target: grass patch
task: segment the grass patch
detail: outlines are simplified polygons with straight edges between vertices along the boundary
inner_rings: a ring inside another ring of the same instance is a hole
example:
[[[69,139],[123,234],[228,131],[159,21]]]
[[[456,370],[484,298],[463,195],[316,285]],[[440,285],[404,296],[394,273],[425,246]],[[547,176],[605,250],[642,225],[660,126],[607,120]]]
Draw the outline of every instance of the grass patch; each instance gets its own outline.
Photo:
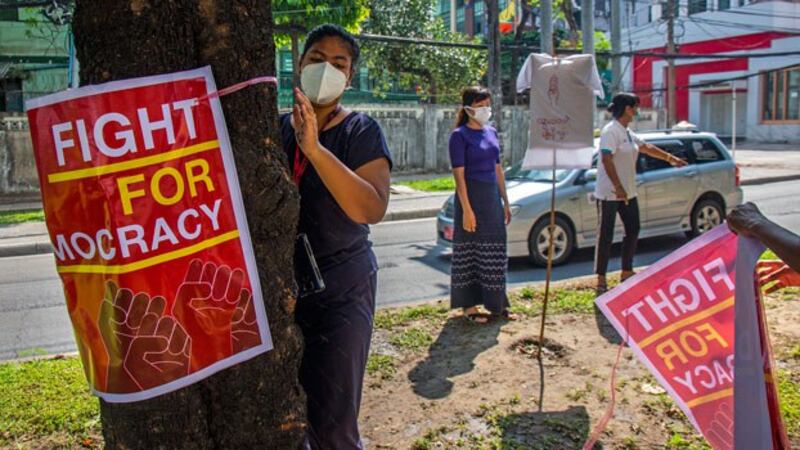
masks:
[[[86,445],[86,440],[100,433],[99,406],[98,400],[90,395],[80,359],[76,358],[40,360],[19,363],[10,363],[0,364],[0,441],[0,447],[30,440],[47,440],[50,436],[65,433],[69,435],[68,447]]]
[[[482,403],[476,412],[467,417],[458,418],[456,425],[431,428],[411,446],[412,450],[430,450],[437,449],[470,450],[476,449],[491,450],[544,450],[578,448],[586,439],[589,423],[580,417],[529,413],[516,413],[513,402],[502,402],[495,404]]]
[[[780,259],[772,250],[768,249],[760,256],[759,260],[775,260]]]
[[[378,311],[374,320],[374,327],[377,329],[383,329],[390,330],[396,327],[407,325],[414,321],[421,320],[425,320],[433,323],[437,323],[446,319],[450,308],[443,302],[438,302],[435,304],[425,304],[417,306],[392,309],[386,309]]]
[[[433,336],[428,332],[419,328],[411,328],[391,337],[390,342],[394,345],[405,350],[415,352],[429,347],[433,342]]]
[[[34,211],[14,211],[0,212],[0,225],[8,225],[38,221],[44,221],[44,215],[43,210],[36,210]]]
[[[403,181],[396,184],[407,186],[415,190],[429,192],[455,191],[455,179],[451,176],[424,180]]]
[[[594,312],[593,304],[596,297],[596,292],[592,289],[551,289],[550,296],[548,303],[548,313],[561,314],[571,313],[582,314],[590,314]],[[529,288],[523,288],[516,294],[510,295],[512,312],[528,316],[537,316],[541,314],[544,298],[544,290]]]
[[[699,436],[686,436],[681,433],[673,432],[666,444],[666,448],[670,450],[711,450],[711,447],[706,443],[704,439]]]
[[[370,375],[378,376],[381,380],[389,380],[396,374],[396,361],[394,357],[388,355],[372,354],[368,358],[366,368],[366,372]]]
[[[800,440],[800,371],[779,370],[778,375],[779,395],[783,420],[787,430],[790,440]],[[796,350],[800,349],[799,345]]]
[[[800,299],[800,288],[796,287],[785,287],[769,295],[780,301],[795,301]]]

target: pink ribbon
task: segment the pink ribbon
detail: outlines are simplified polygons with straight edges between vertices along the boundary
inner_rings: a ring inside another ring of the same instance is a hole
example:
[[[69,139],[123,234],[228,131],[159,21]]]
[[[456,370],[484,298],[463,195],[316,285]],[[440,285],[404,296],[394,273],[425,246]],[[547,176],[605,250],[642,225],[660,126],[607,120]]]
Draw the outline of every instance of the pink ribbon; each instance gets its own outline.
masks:
[[[233,85],[222,89],[199,98],[198,101],[202,101],[207,99],[221,97],[240,90],[246,87],[257,84],[266,83],[274,83],[277,87],[277,78],[273,76],[262,76],[253,78]]]

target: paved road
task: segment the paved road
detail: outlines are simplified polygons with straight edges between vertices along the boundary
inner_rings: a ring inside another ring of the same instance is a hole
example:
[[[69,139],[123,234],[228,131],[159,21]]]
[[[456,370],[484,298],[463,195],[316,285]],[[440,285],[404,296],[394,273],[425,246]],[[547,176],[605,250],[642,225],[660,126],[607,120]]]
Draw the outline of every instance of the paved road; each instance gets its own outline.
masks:
[[[74,344],[59,281],[55,271],[52,254],[23,257],[0,258],[0,360],[30,354],[33,350],[54,353],[74,350]],[[384,223],[373,228],[373,239],[380,264],[378,301],[381,306],[396,305],[447,296],[449,283],[449,256],[434,244],[435,219],[416,220]],[[795,181],[745,187],[745,198],[758,204],[769,217],[791,230],[800,233],[800,186]],[[640,265],[650,264],[685,243],[687,239],[679,235],[643,240],[640,244],[636,262]],[[523,258],[510,261],[509,283],[512,287],[544,280],[544,270],[531,267]],[[582,250],[577,252],[571,263],[554,271],[555,280],[592,274],[592,250]],[[609,269],[618,270],[619,259],[613,260]]]

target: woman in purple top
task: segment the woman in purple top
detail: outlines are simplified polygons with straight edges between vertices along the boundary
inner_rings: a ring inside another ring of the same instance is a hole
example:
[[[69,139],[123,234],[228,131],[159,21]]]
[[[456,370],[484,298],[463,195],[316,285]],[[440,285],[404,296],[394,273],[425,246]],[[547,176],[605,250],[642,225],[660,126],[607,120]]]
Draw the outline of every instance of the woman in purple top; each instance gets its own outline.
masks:
[[[450,136],[449,151],[456,187],[452,266],[451,271],[451,308],[463,308],[465,316],[476,323],[484,323],[489,319],[479,311],[478,306],[483,305],[494,316],[499,316],[512,320],[517,318],[508,311],[509,304],[506,294],[507,252],[506,245],[506,226],[512,218],[506,191],[504,174],[500,162],[500,147],[496,130],[488,124],[491,113],[491,95],[486,88],[476,86],[465,89],[462,94],[462,106],[458,112],[456,126]]]

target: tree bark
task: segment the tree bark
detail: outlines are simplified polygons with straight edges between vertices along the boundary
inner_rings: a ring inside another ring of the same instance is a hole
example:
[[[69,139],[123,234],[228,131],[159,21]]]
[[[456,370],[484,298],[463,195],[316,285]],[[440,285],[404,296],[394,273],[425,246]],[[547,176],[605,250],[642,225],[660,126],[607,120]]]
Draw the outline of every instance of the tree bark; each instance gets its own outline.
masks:
[[[291,50],[292,62],[293,84],[295,86],[300,86],[301,79],[300,76],[300,64],[299,41],[299,32],[293,31],[291,35]]]
[[[532,14],[532,8],[527,2],[527,0],[521,0],[520,5],[521,5],[522,13],[520,21],[520,24],[517,28],[515,33],[514,40],[515,44],[519,44],[522,40],[523,35],[527,21],[531,18]],[[535,27],[535,16],[534,19],[534,29]]]
[[[428,77],[430,89],[429,90],[429,104],[439,104],[438,92],[438,88],[435,77],[432,73],[428,72]]]
[[[572,47],[576,47],[578,39],[578,27],[573,14],[572,0],[562,0],[562,10],[565,16],[565,19],[568,25],[569,31],[569,39],[571,43]],[[555,44],[553,48],[556,48]]]
[[[255,253],[274,349],[262,355],[179,391],[137,403],[115,404],[100,401],[103,433],[108,448],[143,449],[296,448],[305,428],[305,397],[298,382],[297,373],[302,352],[302,338],[293,318],[295,299],[292,266],[295,230],[299,208],[297,191],[287,176],[285,156],[280,147],[275,86],[261,84],[221,98],[231,140]],[[177,0],[163,1],[141,0],[114,0],[94,1],[78,0],[73,27],[83,84],[94,84],[114,80],[172,72],[211,65],[218,86],[223,87],[258,76],[275,74],[275,60],[270,3],[262,0]]]

